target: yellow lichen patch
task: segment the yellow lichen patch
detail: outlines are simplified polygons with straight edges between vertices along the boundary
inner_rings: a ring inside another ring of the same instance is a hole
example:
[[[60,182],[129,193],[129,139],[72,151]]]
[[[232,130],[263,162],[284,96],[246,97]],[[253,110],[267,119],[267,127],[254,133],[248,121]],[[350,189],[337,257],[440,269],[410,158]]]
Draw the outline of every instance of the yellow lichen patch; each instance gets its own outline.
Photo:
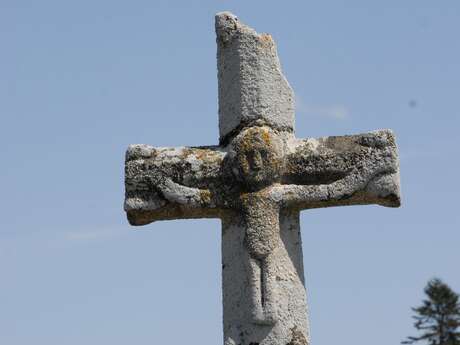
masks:
[[[263,141],[267,145],[271,145],[271,133],[267,128],[253,127],[248,129],[247,129],[245,134],[240,140],[239,144],[238,144],[240,148],[244,150],[248,150],[259,142]]]
[[[182,159],[186,159],[190,157],[190,156],[194,156],[196,159],[201,161],[205,163],[218,163],[222,160],[222,156],[216,151],[209,149],[193,148],[189,148],[185,147],[187,148],[183,148],[181,156]]]
[[[274,44],[273,40],[270,34],[264,33],[259,36],[261,44],[265,45],[266,46],[270,46]]]
[[[261,135],[262,135],[262,139],[264,140],[267,145],[270,145],[271,141],[271,137],[269,131],[267,129],[263,129]]]
[[[211,194],[209,190],[200,190],[200,195],[201,201],[205,204],[206,204],[210,203],[211,199]]]
[[[211,162],[209,163],[215,162],[223,160],[222,159],[221,155],[217,152],[213,150],[207,149],[195,149],[194,152],[196,158],[205,162]]]

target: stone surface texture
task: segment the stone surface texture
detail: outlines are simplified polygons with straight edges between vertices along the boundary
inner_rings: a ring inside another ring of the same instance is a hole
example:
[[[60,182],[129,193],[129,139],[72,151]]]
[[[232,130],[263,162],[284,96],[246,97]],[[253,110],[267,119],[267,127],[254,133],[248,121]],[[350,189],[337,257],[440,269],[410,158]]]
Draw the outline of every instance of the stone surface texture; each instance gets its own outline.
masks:
[[[381,130],[363,134],[312,139],[297,139],[294,135],[293,93],[281,71],[274,43],[269,35],[259,34],[241,23],[231,13],[223,12],[216,15],[216,26],[218,53],[220,146],[167,148],[156,148],[146,145],[131,145],[126,152],[125,179],[126,196],[124,207],[131,225],[143,225],[159,220],[190,218],[220,218],[222,222],[222,268],[224,345],[302,345],[310,343],[299,219],[299,212],[304,209],[346,205],[376,204],[391,207],[400,206],[399,164],[394,136],[390,130]]]
[[[219,96],[219,120],[220,142],[223,143],[243,126],[259,125],[264,124],[279,130],[294,131],[294,94],[286,79],[282,73],[275,44],[271,36],[267,34],[259,34],[249,27],[241,23],[233,14],[226,12],[216,14],[216,23]]]

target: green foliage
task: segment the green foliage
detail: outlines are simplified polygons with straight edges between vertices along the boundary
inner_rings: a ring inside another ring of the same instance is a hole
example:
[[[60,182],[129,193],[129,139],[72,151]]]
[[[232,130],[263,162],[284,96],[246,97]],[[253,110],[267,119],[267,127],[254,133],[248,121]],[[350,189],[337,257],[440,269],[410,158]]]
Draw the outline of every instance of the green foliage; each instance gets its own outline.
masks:
[[[450,287],[438,279],[430,280],[424,290],[428,298],[422,302],[424,303],[419,307],[411,309],[417,314],[413,317],[415,320],[414,327],[423,333],[419,336],[415,337],[409,337],[401,344],[412,344],[419,341],[425,341],[430,345],[460,345],[460,310],[459,295],[449,288]]]

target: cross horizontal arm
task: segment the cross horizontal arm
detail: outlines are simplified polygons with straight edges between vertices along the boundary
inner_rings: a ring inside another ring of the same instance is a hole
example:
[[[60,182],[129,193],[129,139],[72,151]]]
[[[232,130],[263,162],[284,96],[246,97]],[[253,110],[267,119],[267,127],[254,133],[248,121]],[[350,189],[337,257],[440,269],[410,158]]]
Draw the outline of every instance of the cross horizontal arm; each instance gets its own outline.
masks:
[[[392,207],[398,207],[400,203],[399,172],[399,164],[394,136],[390,130],[381,130],[358,135],[301,140],[290,155],[288,155],[286,172],[283,178],[284,184],[273,187],[272,192],[274,198],[280,200],[284,205],[296,207],[302,209],[333,206],[359,204],[377,204]]]
[[[157,220],[185,218],[205,218],[216,217],[218,211],[217,207],[218,203],[214,197],[212,190],[214,185],[218,183],[221,172],[221,165],[226,153],[221,151],[217,147],[179,148],[156,148],[146,145],[132,145],[127,149],[125,168],[125,181],[126,195],[124,208],[128,215],[129,222],[133,225],[143,225]]]

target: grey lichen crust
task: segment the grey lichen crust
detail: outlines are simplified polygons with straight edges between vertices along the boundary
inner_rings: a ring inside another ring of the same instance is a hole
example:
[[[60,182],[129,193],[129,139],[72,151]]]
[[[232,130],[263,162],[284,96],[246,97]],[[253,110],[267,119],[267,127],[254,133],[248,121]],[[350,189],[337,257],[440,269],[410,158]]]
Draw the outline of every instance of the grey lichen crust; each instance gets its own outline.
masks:
[[[252,192],[261,194],[283,207],[299,209],[356,204],[376,204],[393,207],[400,206],[400,199],[397,149],[392,131],[384,130],[358,135],[299,140],[289,134],[276,132],[267,126],[246,128],[233,142],[225,147],[165,148],[156,148],[146,145],[130,145],[126,155],[125,181],[126,191],[125,209],[132,225],[143,225],[156,220],[203,217],[221,217],[226,210],[243,209]]]
[[[299,212],[305,209],[345,205],[374,204],[390,207],[400,206],[399,165],[394,134],[388,129],[363,134],[312,139],[296,139],[293,132],[293,112],[292,91],[281,73],[273,41],[266,35],[259,35],[253,30],[239,23],[235,16],[226,12],[216,15],[219,74],[219,110],[221,145],[205,147],[156,148],[146,145],[131,145],[126,154],[125,177],[126,197],[124,206],[131,225],[144,225],[158,220],[192,218],[221,218],[223,223],[222,240],[223,292],[224,312],[224,344],[301,345],[309,344],[309,334],[303,272]]]

